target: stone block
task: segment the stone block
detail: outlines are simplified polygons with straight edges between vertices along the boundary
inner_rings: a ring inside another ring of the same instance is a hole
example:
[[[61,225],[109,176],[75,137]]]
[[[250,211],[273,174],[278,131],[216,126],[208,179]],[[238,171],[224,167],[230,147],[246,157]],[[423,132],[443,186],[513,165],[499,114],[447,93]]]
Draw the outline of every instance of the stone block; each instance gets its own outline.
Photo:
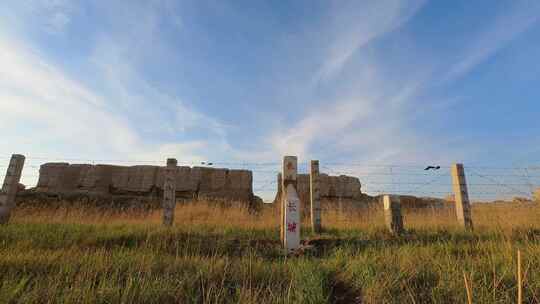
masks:
[[[128,179],[125,191],[136,192],[150,192],[153,188],[155,186],[158,167],[154,166],[133,166],[129,167],[128,174]]]
[[[540,203],[540,188],[537,188],[534,192],[533,197],[533,201],[538,202]]]
[[[65,171],[69,165],[68,163],[48,163],[40,166],[40,174],[38,182],[37,187],[49,191],[61,191],[63,178]]]
[[[66,192],[81,190],[106,194],[129,194],[144,195],[152,193],[157,189],[162,190],[164,185],[165,167],[151,166],[135,166],[93,165],[58,163],[49,163],[41,166],[37,191],[52,192]],[[176,190],[182,197],[192,197],[197,195],[201,198],[210,198],[251,201],[253,197],[252,172],[245,170],[234,170],[203,167],[192,167],[177,167],[176,181]]]

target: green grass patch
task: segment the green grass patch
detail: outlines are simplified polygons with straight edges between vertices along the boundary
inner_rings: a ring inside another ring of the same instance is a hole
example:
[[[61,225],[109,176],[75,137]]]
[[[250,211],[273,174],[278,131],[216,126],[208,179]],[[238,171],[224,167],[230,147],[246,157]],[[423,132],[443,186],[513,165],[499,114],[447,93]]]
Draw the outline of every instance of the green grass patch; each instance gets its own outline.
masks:
[[[525,303],[540,303],[540,232],[533,228],[503,233],[485,230],[474,233],[439,230],[413,230],[401,237],[395,237],[382,230],[365,231],[357,230],[327,230],[323,236],[310,241],[315,246],[300,257],[285,257],[280,248],[277,229],[218,228],[205,225],[167,229],[154,225],[36,224],[16,223],[0,227],[0,303],[302,303],[348,303],[361,301],[365,303],[464,303],[466,299],[463,273],[470,279],[475,303],[514,303],[517,295],[516,270],[516,253],[519,248],[523,254]]]

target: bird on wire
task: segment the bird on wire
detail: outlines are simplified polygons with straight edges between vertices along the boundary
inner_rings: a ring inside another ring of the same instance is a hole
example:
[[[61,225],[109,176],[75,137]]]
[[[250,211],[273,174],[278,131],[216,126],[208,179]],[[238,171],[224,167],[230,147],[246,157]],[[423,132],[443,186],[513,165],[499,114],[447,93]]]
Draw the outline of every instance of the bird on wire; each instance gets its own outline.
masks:
[[[424,169],[425,171],[432,170],[438,170],[442,167],[438,166],[429,166]]]

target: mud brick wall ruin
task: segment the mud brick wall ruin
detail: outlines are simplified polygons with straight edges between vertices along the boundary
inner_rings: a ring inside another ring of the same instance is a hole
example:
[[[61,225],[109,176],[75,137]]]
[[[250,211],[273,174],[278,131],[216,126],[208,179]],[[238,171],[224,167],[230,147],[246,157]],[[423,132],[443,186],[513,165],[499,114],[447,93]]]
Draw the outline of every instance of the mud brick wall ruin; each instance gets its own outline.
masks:
[[[165,167],[155,166],[123,166],[56,163],[46,163],[40,167],[39,180],[35,191],[49,193],[87,193],[121,195],[137,195],[141,196],[161,193],[163,189]],[[199,167],[193,167],[179,166],[176,181],[177,196],[181,198],[208,198],[250,202],[254,200],[252,184],[252,172],[247,170],[236,170]]]
[[[320,195],[323,208],[329,209],[341,208],[345,210],[348,209],[362,207],[369,207],[381,204],[382,196],[371,196],[361,192],[361,183],[358,178],[344,175],[338,176],[333,176],[321,173],[320,176]],[[447,202],[443,199],[424,197],[418,197],[406,195],[399,195],[402,207],[408,209],[453,208],[453,204]],[[307,214],[310,207],[310,174],[298,174],[297,179],[297,188],[304,214]],[[277,177],[278,191],[273,203],[280,201],[282,192],[281,173]]]
[[[333,176],[322,173],[319,175],[320,185],[320,195],[322,203],[330,203],[334,205],[341,202],[350,203],[367,204],[371,198],[361,192],[361,184],[359,178],[344,175],[338,176]],[[310,201],[310,174],[297,174],[297,189],[299,197],[301,201],[302,208],[306,211],[309,209]],[[278,190],[274,202],[278,202],[281,197],[282,189],[281,174],[278,174],[277,178]]]
[[[540,202],[540,188],[539,188],[535,189],[535,190],[533,194],[533,201]]]
[[[37,187],[26,192],[48,194],[82,194],[111,195],[115,197],[125,196],[146,197],[159,197],[163,190],[165,167],[144,165],[134,166],[99,165],[59,163],[46,163],[41,166]],[[215,199],[227,201],[244,202],[254,205],[262,203],[261,199],[253,194],[253,175],[251,171],[200,167],[179,166],[176,181],[176,196],[181,199]],[[336,176],[320,173],[320,195],[323,208],[331,208],[366,207],[379,202],[379,197],[372,197],[361,192],[361,184],[358,178],[344,175]],[[439,199],[419,198],[411,196],[401,196],[403,208],[426,208],[433,207],[438,208],[450,205]],[[299,174],[297,178],[297,187],[302,206],[305,213],[309,209],[310,201],[310,174]],[[281,173],[277,177],[278,190],[274,202],[280,201],[281,193]]]

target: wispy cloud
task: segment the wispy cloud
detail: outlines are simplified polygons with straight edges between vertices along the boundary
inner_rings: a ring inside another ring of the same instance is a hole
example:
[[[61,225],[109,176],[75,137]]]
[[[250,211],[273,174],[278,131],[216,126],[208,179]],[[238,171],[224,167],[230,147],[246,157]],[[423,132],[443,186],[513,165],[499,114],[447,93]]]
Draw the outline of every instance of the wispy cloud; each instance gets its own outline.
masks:
[[[296,124],[289,128],[275,132],[271,137],[271,141],[274,148],[282,155],[288,154],[295,155],[308,155],[311,144],[318,139],[327,139],[331,137],[338,137],[342,131],[351,126],[352,123],[358,119],[369,116],[373,111],[372,107],[373,103],[369,100],[360,98],[333,102],[308,114]]]
[[[364,3],[352,2],[332,10],[326,23],[321,24],[322,29],[332,29],[328,33],[331,43],[323,46],[325,55],[321,68],[315,74],[315,80],[328,79],[343,71],[346,76],[339,79],[347,85],[332,93],[330,97],[317,100],[308,103],[307,109],[296,123],[288,124],[271,133],[269,144],[277,154],[287,154],[300,155],[305,158],[345,159],[350,162],[356,161],[381,162],[399,158],[410,160],[421,158],[423,153],[414,154],[420,152],[413,143],[417,141],[416,136],[408,124],[411,113],[410,105],[421,91],[426,80],[425,76],[420,77],[416,71],[390,80],[384,73],[384,63],[359,51],[375,39],[384,37],[410,19],[423,5],[425,1],[417,1],[413,3],[400,1],[379,1]],[[351,73],[349,64],[353,60],[362,62],[362,70]]]
[[[317,158],[326,161],[361,162],[375,164],[458,160],[473,152],[474,148],[453,144],[467,140],[464,136],[444,130],[442,136],[434,136],[436,126],[444,127],[449,103],[459,103],[460,92],[445,92],[439,96],[430,96],[434,83],[439,83],[442,74],[445,81],[457,80],[537,23],[540,15],[538,2],[519,2],[494,20],[486,18],[485,28],[456,38],[456,52],[450,55],[437,47],[416,45],[414,27],[404,28],[415,15],[430,8],[422,1],[391,0],[329,2],[329,10],[312,15],[323,19],[304,18],[290,27],[276,30],[274,26],[247,27],[254,18],[231,18],[245,13],[233,5],[218,14],[219,20],[205,23],[197,16],[184,15],[173,1],[132,2],[127,10],[123,4],[98,2],[79,7],[80,3],[69,1],[24,0],[9,3],[10,12],[0,11],[0,110],[6,114],[0,124],[4,134],[0,149],[3,155],[18,151],[39,155],[108,159],[122,158],[160,160],[172,155],[183,161],[216,161],[277,162],[283,154],[296,154],[302,159]],[[264,37],[263,46],[277,46],[267,52],[244,43],[237,47],[223,46],[228,52],[221,52],[222,41],[209,41],[230,33],[240,40]],[[83,31],[87,38],[78,40],[71,51],[67,46],[76,28]],[[95,13],[101,21],[97,26],[83,26],[94,21]],[[195,15],[205,10],[197,7],[189,12]],[[285,16],[269,16],[269,20],[281,20]],[[204,77],[211,74],[223,73],[218,77]],[[258,60],[246,60],[239,53]],[[209,78],[221,83],[207,83]]]
[[[209,151],[223,151],[223,146],[211,145],[204,139],[177,140],[158,139],[150,140],[141,133],[140,129],[134,127],[130,118],[121,112],[111,111],[111,100],[87,88],[81,83],[66,76],[61,69],[48,62],[38,53],[33,51],[23,44],[8,40],[0,35],[0,64],[3,68],[0,78],[0,112],[4,113],[0,125],[3,139],[0,143],[0,156],[4,157],[14,153],[21,153],[29,157],[23,173],[22,182],[27,185],[34,185],[37,180],[37,166],[46,161],[58,161],[68,159],[81,159],[77,162],[90,162],[104,160],[108,163],[119,161],[141,160],[155,162],[174,156],[183,164],[202,161],[208,159]],[[160,120],[146,121],[141,125],[152,125]]]
[[[493,23],[488,23],[487,27],[479,31],[473,38],[468,46],[464,49],[460,59],[448,70],[444,81],[452,81],[466,74],[476,66],[484,61],[501,49],[540,20],[540,2],[536,1],[512,1],[509,11],[505,11],[495,19]]]
[[[308,109],[296,123],[289,124],[271,133],[270,145],[277,153],[302,155],[307,158],[345,159],[350,162],[359,161],[372,164],[383,163],[415,163],[429,160],[447,162],[474,157],[475,151],[472,144],[467,148],[461,147],[466,140],[458,134],[446,134],[434,138],[427,127],[425,131],[413,123],[419,119],[428,124],[437,124],[435,117],[443,116],[438,109],[457,103],[463,99],[451,94],[443,98],[430,96],[432,85],[441,81],[436,68],[441,63],[424,60],[405,48],[400,54],[413,64],[399,74],[390,75],[384,71],[391,70],[384,60],[376,60],[360,50],[369,47],[370,42],[389,34],[416,14],[423,5],[421,1],[412,6],[399,1],[388,1],[361,7],[341,6],[339,10],[333,10],[330,25],[322,24],[331,29],[332,43],[326,46],[322,68],[314,76],[318,80],[343,74],[339,82],[353,83],[328,98],[309,103]],[[512,9],[500,15],[470,40],[466,41],[461,51],[461,59],[452,63],[444,83],[460,78],[539,21],[540,14],[538,2],[524,1],[511,5]],[[359,68],[353,62],[362,62],[362,71],[351,72],[351,68]],[[368,69],[370,77],[359,76]],[[444,62],[450,58],[440,58]]]
[[[131,45],[128,41],[119,46],[112,38],[100,40],[94,48],[91,61],[97,69],[98,73],[104,77],[102,85],[109,98],[108,106],[117,111],[121,111],[132,120],[136,126],[144,126],[144,132],[164,135],[171,134],[179,135],[194,131],[204,133],[208,138],[225,136],[226,126],[205,114],[195,109],[180,98],[159,89],[145,79],[140,71],[142,67],[136,58],[129,58]],[[146,125],[145,122],[153,122]]]
[[[10,139],[1,143],[1,150],[6,152],[14,150],[33,151],[39,150],[53,152],[61,147],[83,147],[87,151],[96,150],[99,146],[105,145],[115,150],[123,150],[135,143],[137,137],[128,126],[124,118],[106,111],[103,98],[87,89],[79,83],[65,76],[61,70],[41,58],[39,53],[34,52],[23,44],[0,37],[0,64],[3,68],[3,72],[0,77],[0,105],[2,111],[10,114],[1,123],[4,130],[12,126],[13,132],[8,132],[3,135]]]
[[[195,101],[190,101],[167,90],[151,79],[145,73],[149,66],[155,64],[166,70],[171,67],[159,57],[174,59],[177,53],[172,49],[161,31],[163,24],[162,15],[172,15],[167,11],[170,7],[166,2],[153,2],[148,4],[132,7],[130,14],[119,16],[110,16],[120,25],[113,31],[99,34],[90,56],[90,61],[95,68],[98,74],[103,76],[102,87],[109,99],[108,106],[115,110],[123,112],[133,124],[134,129],[153,141],[165,141],[170,143],[188,141],[212,143],[214,147],[202,155],[217,154],[228,148],[228,144],[226,139],[228,126],[210,115],[197,109]],[[179,16],[174,14],[173,19],[178,20]]]
[[[330,27],[329,44],[327,51],[327,55],[320,69],[316,75],[316,79],[326,79],[331,77],[340,72],[343,67],[352,56],[361,48],[365,46],[374,40],[398,28],[410,19],[424,5],[425,1],[421,0],[410,1],[394,0],[383,1],[341,1],[334,3],[332,8],[329,13],[331,19],[328,25]]]
[[[184,161],[200,161],[229,148],[226,139],[226,127],[211,117],[198,111],[182,99],[156,87],[148,81],[140,71],[139,58],[132,58],[134,47],[139,52],[151,53],[162,38],[151,31],[139,32],[129,38],[138,39],[129,41],[124,37],[114,37],[115,33],[110,33],[97,40],[88,62],[92,67],[85,70],[94,73],[83,78],[96,80],[90,89],[83,80],[73,78],[44,54],[30,41],[14,39],[22,29],[14,26],[0,32],[0,63],[4,72],[0,74],[0,110],[9,114],[0,124],[3,130],[10,128],[13,132],[6,133],[0,147],[3,155],[18,152],[55,158],[66,157],[108,159],[162,159],[175,156]],[[48,4],[52,11],[63,6],[62,2],[29,2],[28,5]],[[141,49],[140,40],[153,41],[147,50]],[[158,11],[147,20],[155,29]]]

